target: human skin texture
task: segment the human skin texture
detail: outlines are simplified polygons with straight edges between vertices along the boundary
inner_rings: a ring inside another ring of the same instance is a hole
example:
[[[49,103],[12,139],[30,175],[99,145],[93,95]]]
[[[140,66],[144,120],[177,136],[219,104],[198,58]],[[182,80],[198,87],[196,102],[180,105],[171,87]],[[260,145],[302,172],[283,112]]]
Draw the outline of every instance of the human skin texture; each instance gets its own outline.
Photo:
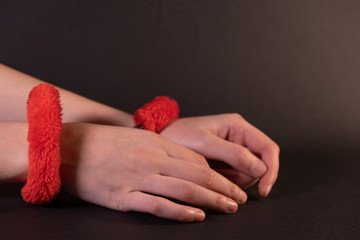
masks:
[[[261,196],[267,196],[276,180],[279,166],[279,148],[270,138],[250,124],[238,114],[226,114],[188,118],[181,118],[171,123],[159,134],[144,130],[134,129],[132,115],[80,96],[58,87],[63,109],[63,128],[60,140],[60,145],[62,162],[60,170],[63,187],[77,197],[102,206],[121,211],[137,211],[149,213],[165,218],[180,221],[201,221],[206,217],[202,207],[209,208],[228,213],[236,212],[238,205],[246,202],[247,196],[243,189],[259,181],[259,192]],[[44,82],[0,64],[0,160],[0,182],[26,181],[28,168],[28,159],[27,154],[28,144],[26,140],[27,133],[26,102],[28,94],[33,87]],[[210,166],[207,159],[213,159],[216,164]],[[182,203],[176,203],[168,199],[177,199]]]

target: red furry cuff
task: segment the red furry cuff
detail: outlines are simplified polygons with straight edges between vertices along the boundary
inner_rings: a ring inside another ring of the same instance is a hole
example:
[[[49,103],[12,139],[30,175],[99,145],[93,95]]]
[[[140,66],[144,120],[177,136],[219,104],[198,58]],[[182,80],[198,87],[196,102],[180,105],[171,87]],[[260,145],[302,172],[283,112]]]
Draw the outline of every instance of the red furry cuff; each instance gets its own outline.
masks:
[[[29,169],[27,181],[21,192],[23,199],[27,202],[34,204],[44,204],[52,201],[60,189],[61,182],[60,178],[59,169],[61,161],[60,154],[60,135],[62,127],[60,98],[59,93],[51,84],[40,84],[32,89],[29,95],[27,104],[28,128],[28,135],[29,149],[28,153],[29,161]]]
[[[163,96],[158,96],[150,102],[146,104],[136,111],[134,115],[134,120],[137,127],[141,127],[148,130],[158,133],[172,120],[179,118],[179,108],[177,102],[174,100],[169,99],[169,97]]]

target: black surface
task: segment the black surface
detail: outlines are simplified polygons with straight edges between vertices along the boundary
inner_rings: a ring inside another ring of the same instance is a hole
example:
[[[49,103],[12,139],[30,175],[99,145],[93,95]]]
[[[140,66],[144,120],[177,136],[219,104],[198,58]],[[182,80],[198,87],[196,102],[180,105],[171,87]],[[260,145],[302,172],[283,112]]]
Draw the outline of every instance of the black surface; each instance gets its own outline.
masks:
[[[62,191],[54,205],[46,207],[29,206],[20,199],[20,184],[0,185],[0,211],[1,239],[84,239],[205,239],[360,239],[359,185],[360,95],[360,1],[309,1],[266,0],[250,1],[81,1],[19,1],[2,0],[0,4],[0,62],[98,101],[132,112],[145,102],[160,94],[172,96],[180,102],[182,116],[238,112],[274,139],[281,146],[281,163],[279,179],[268,199],[259,198],[255,187],[248,190],[249,200],[234,216],[207,211],[207,218],[203,223],[181,224],[138,213],[120,213],[79,201]]]

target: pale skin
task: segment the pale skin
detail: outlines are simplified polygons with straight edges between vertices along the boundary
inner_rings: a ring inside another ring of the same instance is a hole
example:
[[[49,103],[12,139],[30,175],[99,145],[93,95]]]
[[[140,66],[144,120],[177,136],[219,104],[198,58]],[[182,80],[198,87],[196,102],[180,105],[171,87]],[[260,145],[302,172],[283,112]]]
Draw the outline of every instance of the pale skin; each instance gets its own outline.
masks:
[[[89,202],[120,211],[136,211],[148,213],[164,218],[184,222],[202,221],[205,217],[204,207],[227,213],[237,212],[238,204],[246,203],[247,195],[243,190],[259,181],[259,192],[261,196],[268,196],[276,180],[279,167],[279,147],[268,137],[237,114],[227,114],[179,119],[171,123],[159,134],[133,128],[132,115],[111,107],[96,102],[65,90],[58,87],[63,107],[63,129],[60,141],[62,162],[60,171],[63,187],[76,196]],[[26,181],[28,166],[27,149],[28,143],[26,139],[27,132],[26,105],[27,96],[31,89],[42,81],[0,64],[0,182]],[[207,159],[211,159],[217,164],[209,166]],[[171,199],[180,200],[181,203],[174,203]]]

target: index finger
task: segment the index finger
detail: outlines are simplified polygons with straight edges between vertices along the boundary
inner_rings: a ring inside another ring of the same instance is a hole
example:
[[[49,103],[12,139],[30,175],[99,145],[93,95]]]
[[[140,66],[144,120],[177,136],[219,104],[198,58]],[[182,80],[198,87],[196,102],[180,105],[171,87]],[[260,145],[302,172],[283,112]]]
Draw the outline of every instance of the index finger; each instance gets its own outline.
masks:
[[[259,191],[260,195],[266,197],[270,192],[277,179],[279,168],[279,157],[280,149],[278,145],[273,141],[265,134],[251,124],[244,120],[242,127],[242,131],[238,131],[243,133],[242,140],[242,144],[246,146],[250,151],[258,155],[263,161],[267,167],[267,171],[261,179],[259,185]],[[238,136],[235,138],[239,139]]]

